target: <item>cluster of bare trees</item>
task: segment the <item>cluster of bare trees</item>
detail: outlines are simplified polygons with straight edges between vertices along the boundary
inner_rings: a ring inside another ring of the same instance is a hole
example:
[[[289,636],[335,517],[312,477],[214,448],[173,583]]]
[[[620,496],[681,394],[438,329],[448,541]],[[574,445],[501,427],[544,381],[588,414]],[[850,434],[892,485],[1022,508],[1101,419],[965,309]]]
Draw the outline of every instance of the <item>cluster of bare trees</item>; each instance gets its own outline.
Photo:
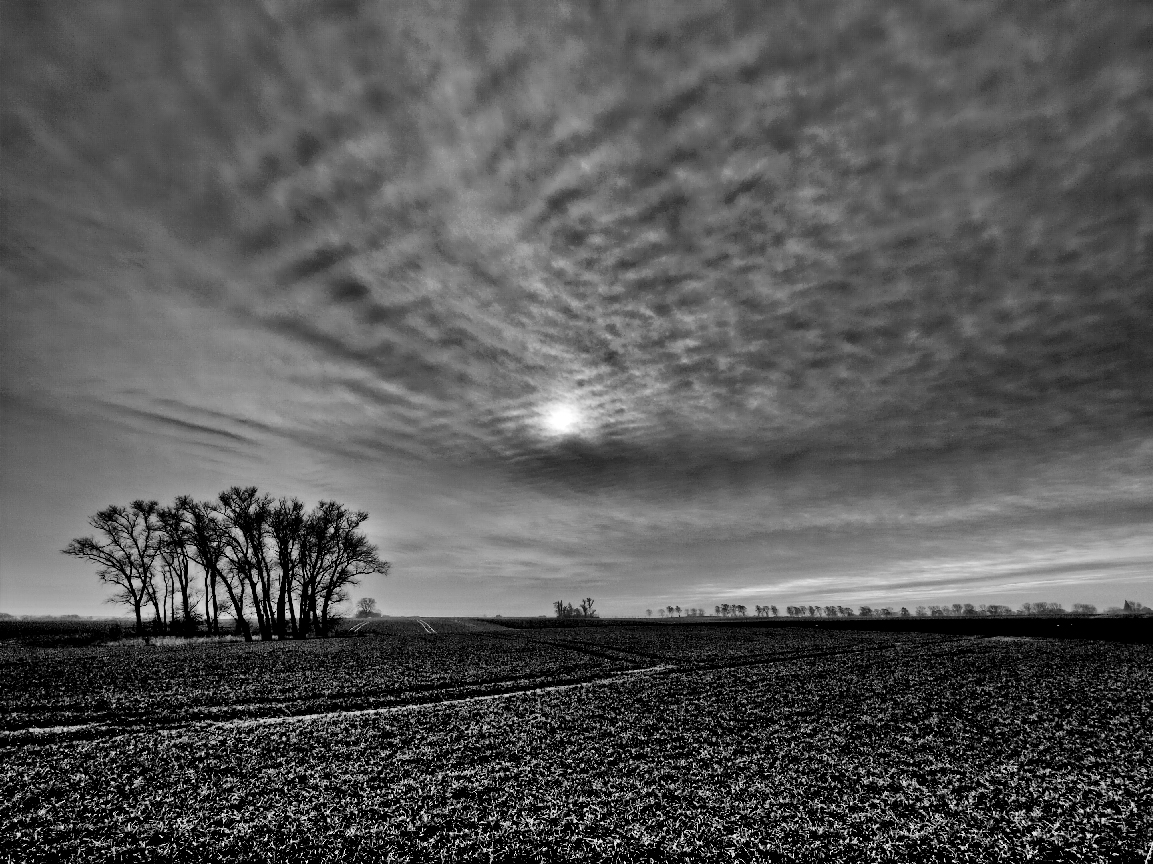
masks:
[[[687,608],[683,609],[678,605],[669,605],[665,607],[657,609],[658,617],[697,617],[705,617],[707,613],[704,609],[698,608]],[[650,617],[654,614],[652,609],[646,609],[646,615]]]
[[[829,605],[825,606],[805,606],[786,606],[786,615],[793,617],[851,617],[856,614],[851,607]],[[861,606],[859,614],[866,617],[873,615],[874,611],[871,607]],[[892,609],[887,609],[887,613],[892,613]],[[906,609],[903,614],[908,614]]]
[[[594,607],[595,601],[591,598],[585,598],[580,601],[578,608],[569,603],[560,600],[554,601],[553,606],[557,618],[588,618],[597,617],[597,613]]]
[[[747,609],[744,605],[724,603],[714,607],[715,614],[724,617],[747,617]]]
[[[253,487],[233,487],[221,493],[215,501],[199,502],[182,495],[166,508],[155,501],[136,500],[126,507],[113,504],[88,519],[96,535],[74,539],[62,552],[97,564],[100,580],[118,589],[112,600],[132,608],[138,632],[144,631],[146,616],[155,632],[193,633],[203,623],[210,634],[220,634],[220,617],[232,617],[239,632],[250,642],[253,636],[251,613],[261,640],[328,636],[335,625],[338,607],[348,599],[348,589],[370,573],[387,574],[390,568],[359,528],[369,517],[364,511],[352,512],[338,502],[322,501],[309,512],[298,498],[275,499]]]

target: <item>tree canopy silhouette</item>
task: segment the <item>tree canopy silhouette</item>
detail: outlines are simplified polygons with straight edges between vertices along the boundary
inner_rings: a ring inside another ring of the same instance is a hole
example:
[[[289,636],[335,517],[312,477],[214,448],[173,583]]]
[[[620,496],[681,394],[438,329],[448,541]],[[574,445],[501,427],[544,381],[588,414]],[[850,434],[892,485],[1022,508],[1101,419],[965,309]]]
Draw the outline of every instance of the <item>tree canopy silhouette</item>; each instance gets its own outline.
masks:
[[[150,610],[153,631],[190,631],[203,621],[209,633],[220,633],[219,615],[231,613],[237,630],[248,640],[253,640],[252,615],[261,640],[330,636],[337,619],[336,611],[348,598],[348,589],[372,573],[387,575],[391,568],[359,529],[369,517],[365,511],[352,511],[337,501],[322,501],[308,513],[299,499],[275,499],[253,487],[232,486],[212,501],[202,503],[180,495],[171,507],[162,507],[155,501],[137,500],[127,507],[111,505],[88,519],[96,535],[73,539],[62,553],[97,564],[99,579],[119,589],[109,600],[131,607],[139,633],[145,629],[145,610]],[[201,585],[196,585],[192,564],[202,572]],[[199,593],[204,601],[203,615],[198,611]]]

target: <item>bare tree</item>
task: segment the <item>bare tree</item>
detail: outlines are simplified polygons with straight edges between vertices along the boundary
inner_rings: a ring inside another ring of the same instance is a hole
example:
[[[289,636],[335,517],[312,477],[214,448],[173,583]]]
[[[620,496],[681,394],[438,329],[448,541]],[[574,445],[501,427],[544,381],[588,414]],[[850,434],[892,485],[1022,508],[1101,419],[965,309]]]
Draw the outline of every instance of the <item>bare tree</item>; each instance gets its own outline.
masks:
[[[298,552],[298,576],[300,584],[298,638],[303,638],[311,633],[326,635],[328,624],[328,611],[334,601],[340,602],[349,583],[342,570],[344,537],[357,534],[358,526],[368,517],[366,513],[351,514],[343,505],[333,501],[322,501],[303,519]],[[379,561],[384,568],[387,573],[387,565]]]
[[[224,529],[224,554],[227,565],[227,576],[241,584],[241,596],[247,588],[251,596],[259,633],[262,640],[270,640],[272,636],[272,569],[266,545],[270,534],[269,521],[272,505],[270,496],[260,493],[256,487],[242,487],[234,486],[219,494],[219,502],[214,509]]]
[[[246,605],[250,597],[255,607],[257,598],[236,562],[236,545],[239,541],[232,531],[227,514],[222,513],[219,502],[192,503],[189,499],[182,499],[189,512],[193,538],[194,560],[203,568],[212,604],[212,632],[219,633],[219,616],[221,612],[230,613],[236,628],[247,642],[252,640],[252,629],[246,614]],[[222,600],[217,593],[220,586],[225,588],[225,596]]]
[[[162,620],[155,588],[155,563],[160,551],[161,528],[157,514],[160,505],[155,501],[136,500],[127,508],[116,505],[109,506],[90,517],[89,524],[102,536],[98,538],[90,536],[74,539],[62,552],[67,555],[90,561],[99,567],[98,575],[102,582],[117,587],[120,591],[112,598],[113,602],[121,602],[133,609],[137,632],[143,632],[142,608],[147,603],[152,601],[156,618]]]
[[[186,515],[178,500],[174,506],[160,508],[157,513],[161,531],[160,556],[162,571],[166,584],[172,588],[170,622],[176,624],[175,599],[179,595],[181,606],[180,629],[186,632],[193,632],[197,625],[192,583],[191,529],[186,520]]]
[[[235,596],[231,584],[223,577],[222,568],[225,557],[225,530],[216,517],[211,504],[195,502],[189,495],[177,497],[176,507],[180,509],[189,533],[190,559],[201,568],[204,580],[205,612],[206,626],[210,634],[219,634],[219,619],[222,603],[218,595],[218,587],[223,584],[228,595],[228,603],[247,640],[251,639],[246,619],[243,618],[243,590],[240,597]]]
[[[377,603],[374,598],[366,597],[357,601],[356,606],[356,618],[373,618],[380,617],[380,613],[376,609]]]
[[[361,524],[369,518],[365,511],[351,513],[338,504],[342,514],[337,523],[331,555],[322,570],[314,600],[319,600],[319,616],[313,614],[319,625],[319,635],[328,636],[334,623],[333,612],[342,603],[348,599],[348,588],[359,583],[361,577],[375,573],[385,575],[390,571],[391,565],[379,558],[378,551],[358,529]]]
[[[278,638],[286,639],[290,630],[294,636],[298,631],[298,622],[293,593],[299,582],[299,569],[301,562],[301,546],[305,522],[304,504],[296,498],[289,499],[281,498],[271,510],[268,516],[268,526],[271,533],[275,557],[279,570],[277,595],[273,628]]]

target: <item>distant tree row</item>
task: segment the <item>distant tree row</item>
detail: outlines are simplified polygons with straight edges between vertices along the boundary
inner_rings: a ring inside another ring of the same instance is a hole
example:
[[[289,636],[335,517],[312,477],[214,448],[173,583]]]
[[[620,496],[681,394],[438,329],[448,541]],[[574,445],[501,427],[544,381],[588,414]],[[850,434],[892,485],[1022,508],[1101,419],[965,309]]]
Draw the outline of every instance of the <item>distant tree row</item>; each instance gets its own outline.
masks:
[[[597,613],[594,607],[595,601],[591,598],[583,598],[577,607],[560,600],[554,601],[553,606],[557,618],[590,618],[597,617]]]
[[[112,600],[132,608],[138,632],[144,632],[147,617],[153,632],[193,633],[203,623],[210,634],[220,634],[220,617],[231,615],[239,632],[249,641],[253,640],[252,614],[261,640],[329,636],[337,618],[337,608],[348,599],[348,589],[369,573],[387,574],[390,568],[359,528],[369,517],[365,511],[352,512],[336,501],[322,501],[309,512],[298,498],[275,499],[253,487],[233,486],[213,501],[199,502],[182,495],[166,508],[155,501],[136,500],[126,507],[113,504],[88,519],[96,535],[74,539],[62,553],[95,563],[101,581],[118,589]]]
[[[1011,607],[997,604],[981,605],[955,603],[950,606],[918,606],[913,614],[905,606],[896,611],[891,607],[875,608],[861,605],[855,613],[851,607],[839,606],[786,606],[786,615],[797,617],[913,617],[972,616],[1005,616],[1020,615],[1031,616],[1076,615],[1092,615],[1097,613],[1096,605],[1080,603],[1074,604],[1071,611],[1066,611],[1060,603],[1036,602],[1023,604],[1019,611],[1014,611]],[[1124,612],[1130,614],[1137,611],[1142,604],[1127,600]]]
[[[1095,615],[1098,609],[1093,604],[1075,603],[1069,612],[1059,603],[1035,602],[1023,604],[1016,612],[1009,606],[993,604],[985,605],[963,604],[920,606],[913,612],[906,608],[860,606],[856,611],[851,607],[836,605],[785,606],[785,615],[792,617],[825,617],[829,618],[868,617],[884,617],[1001,616],[1014,616]],[[658,617],[701,617],[707,614],[704,609],[689,608],[682,611],[681,607],[670,605],[656,610]],[[1153,614],[1153,610],[1139,602],[1126,600],[1123,607],[1106,610],[1111,614],[1141,615]],[[744,605],[727,603],[714,606],[714,615],[720,617],[748,617],[748,611]],[[776,605],[758,605],[754,607],[756,617],[777,617],[781,614]],[[654,609],[646,609],[646,615],[652,617]]]

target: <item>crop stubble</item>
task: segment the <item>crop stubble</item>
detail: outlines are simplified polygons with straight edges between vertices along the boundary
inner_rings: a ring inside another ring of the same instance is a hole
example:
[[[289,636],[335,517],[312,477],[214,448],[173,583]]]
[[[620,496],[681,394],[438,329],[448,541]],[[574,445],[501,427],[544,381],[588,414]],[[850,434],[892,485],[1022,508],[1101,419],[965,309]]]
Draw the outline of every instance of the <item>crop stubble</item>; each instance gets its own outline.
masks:
[[[569,689],[370,716],[336,716],[251,726],[191,724],[90,741],[46,742],[8,747],[0,774],[0,853],[25,861],[61,855],[100,860],[116,849],[129,860],[162,857],[186,860],[486,860],[490,857],[532,860],[742,860],[1139,861],[1153,836],[1153,648],[1087,642],[899,639],[850,646],[825,634],[805,634],[812,656],[774,661],[766,642],[742,652],[752,664],[707,670],[701,632],[684,640],[689,666]],[[643,652],[653,645],[622,631],[581,641]],[[733,660],[732,645],[716,655]]]

